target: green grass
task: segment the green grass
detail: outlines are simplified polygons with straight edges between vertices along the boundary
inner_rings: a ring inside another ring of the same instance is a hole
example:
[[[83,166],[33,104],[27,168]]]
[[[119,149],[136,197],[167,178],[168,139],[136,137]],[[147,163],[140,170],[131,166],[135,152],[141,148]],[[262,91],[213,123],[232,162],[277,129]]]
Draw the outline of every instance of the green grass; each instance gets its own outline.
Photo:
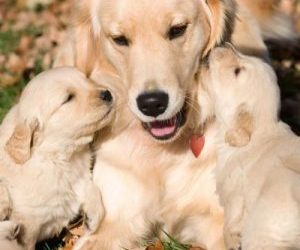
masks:
[[[26,35],[28,36],[35,37],[42,33],[42,27],[38,27],[31,25],[21,30],[15,31],[10,29],[6,31],[0,32],[0,53],[6,55],[16,50],[17,47],[21,38],[21,37]]]
[[[0,123],[7,112],[12,106],[15,102],[16,98],[21,92],[25,85],[25,81],[23,80],[18,84],[10,87],[2,88],[0,86]]]
[[[167,239],[164,243],[163,241],[164,250],[186,250],[190,249],[190,246],[183,244],[178,241],[170,235],[168,233],[164,232],[166,235],[167,237]]]
[[[20,38],[20,32],[17,32],[10,30],[3,32],[0,33],[0,53],[6,55],[10,53],[16,49],[18,45]]]
[[[23,89],[30,80],[30,76],[23,76],[20,81],[16,84],[12,86],[6,87],[1,87],[0,85],[0,123],[1,123],[4,117],[9,110],[15,103],[17,99],[21,93]],[[42,56],[35,61],[35,63],[34,67],[31,71],[31,75],[35,76],[36,75],[43,71],[42,62]]]
[[[30,25],[21,30],[15,31],[10,29],[6,31],[0,32],[0,54],[8,55],[16,50],[19,44],[21,37],[27,35],[27,36],[36,37],[42,33],[42,27],[37,27],[33,25]],[[17,97],[18,97],[28,81],[30,80],[29,77],[24,75],[21,78],[19,82],[13,86],[5,87],[0,87],[0,122],[2,121],[5,115],[15,102]],[[33,69],[31,69],[30,76],[35,75],[43,71],[42,62],[42,55],[36,59],[35,64]],[[5,67],[0,64],[0,71],[6,71]]]

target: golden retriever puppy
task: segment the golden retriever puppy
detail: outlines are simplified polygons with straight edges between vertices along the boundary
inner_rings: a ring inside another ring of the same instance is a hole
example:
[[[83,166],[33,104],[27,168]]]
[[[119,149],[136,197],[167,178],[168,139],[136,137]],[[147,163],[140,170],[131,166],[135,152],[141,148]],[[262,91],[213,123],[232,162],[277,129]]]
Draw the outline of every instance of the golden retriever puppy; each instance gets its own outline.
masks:
[[[113,97],[108,90],[97,88],[80,72],[74,68],[65,67],[51,70],[43,73],[32,80],[25,89],[21,96],[19,103],[14,107],[3,122],[0,132],[7,130],[1,137],[1,146],[0,174],[1,184],[6,186],[12,203],[9,213],[9,220],[22,225],[20,240],[27,250],[34,250],[36,242],[52,237],[57,234],[82,210],[86,215],[86,224],[91,233],[96,231],[104,214],[100,191],[92,182],[90,170],[91,164],[91,157],[89,145],[93,140],[95,133],[109,123],[112,117]]]
[[[153,236],[153,229],[159,225],[181,241],[201,246],[207,249],[224,249],[223,230],[223,212],[215,192],[216,186],[214,174],[216,155],[214,142],[216,127],[210,118],[211,110],[205,94],[201,93],[201,108],[197,107],[197,82],[199,63],[215,45],[232,38],[235,44],[244,51],[267,58],[267,52],[261,29],[253,13],[242,1],[224,0],[121,0],[89,0],[76,1],[74,23],[67,40],[57,58],[56,65],[71,65],[79,68],[97,82],[99,72],[113,72],[123,80],[118,86],[125,89],[120,108],[120,120],[115,123],[119,132],[107,133],[104,141],[97,144],[97,159],[94,171],[94,181],[101,190],[106,213],[103,223],[95,235],[87,237],[81,241],[82,249],[115,249],[137,247]]]
[[[20,225],[10,221],[1,221],[0,224],[0,249],[7,250],[25,250],[23,246],[21,246],[18,242],[18,238],[20,231]]]
[[[211,97],[214,104],[217,122],[219,126],[219,132],[217,136],[218,152],[218,160],[216,172],[217,184],[217,190],[220,195],[221,202],[225,210],[225,226],[224,231],[227,249],[259,250],[300,249],[300,223],[299,219],[300,211],[300,139],[292,133],[289,127],[278,119],[280,95],[275,74],[269,65],[258,59],[242,55],[229,48],[215,48],[209,58],[209,70],[205,69],[203,82]]]

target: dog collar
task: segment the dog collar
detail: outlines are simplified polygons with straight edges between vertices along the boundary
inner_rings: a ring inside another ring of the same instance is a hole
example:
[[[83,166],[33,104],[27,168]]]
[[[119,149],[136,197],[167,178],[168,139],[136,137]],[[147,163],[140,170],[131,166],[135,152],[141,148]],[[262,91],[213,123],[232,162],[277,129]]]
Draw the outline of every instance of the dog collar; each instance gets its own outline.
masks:
[[[192,135],[190,139],[189,144],[191,150],[195,157],[198,158],[202,151],[204,147],[205,143],[205,137],[202,135]]]

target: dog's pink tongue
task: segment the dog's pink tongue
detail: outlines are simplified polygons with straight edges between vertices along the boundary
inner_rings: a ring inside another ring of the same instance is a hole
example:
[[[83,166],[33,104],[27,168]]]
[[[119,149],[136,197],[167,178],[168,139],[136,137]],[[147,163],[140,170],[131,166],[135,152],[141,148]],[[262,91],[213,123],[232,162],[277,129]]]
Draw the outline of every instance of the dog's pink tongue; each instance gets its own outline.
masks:
[[[151,127],[150,132],[156,137],[164,137],[172,134],[175,133],[176,129],[176,126],[175,121],[171,121],[167,123],[163,122],[160,122],[159,121],[151,123]]]
[[[158,137],[162,137],[167,136],[174,133],[176,128],[176,126],[174,125],[172,126],[170,126],[162,128],[151,128],[151,132],[154,136]]]

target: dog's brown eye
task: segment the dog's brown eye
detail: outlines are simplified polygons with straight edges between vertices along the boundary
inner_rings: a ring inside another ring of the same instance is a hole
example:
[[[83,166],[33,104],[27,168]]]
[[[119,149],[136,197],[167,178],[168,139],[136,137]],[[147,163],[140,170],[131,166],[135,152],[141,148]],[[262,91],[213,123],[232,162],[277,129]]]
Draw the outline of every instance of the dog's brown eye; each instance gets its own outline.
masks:
[[[129,41],[126,37],[122,35],[123,36],[119,36],[112,38],[115,43],[120,46],[129,46]]]
[[[171,40],[175,39],[184,35],[187,29],[188,24],[183,24],[185,25],[178,25],[171,27],[168,33],[168,38]]]
[[[75,96],[73,93],[70,93],[67,97],[63,103],[64,104],[65,104],[73,100]]]

